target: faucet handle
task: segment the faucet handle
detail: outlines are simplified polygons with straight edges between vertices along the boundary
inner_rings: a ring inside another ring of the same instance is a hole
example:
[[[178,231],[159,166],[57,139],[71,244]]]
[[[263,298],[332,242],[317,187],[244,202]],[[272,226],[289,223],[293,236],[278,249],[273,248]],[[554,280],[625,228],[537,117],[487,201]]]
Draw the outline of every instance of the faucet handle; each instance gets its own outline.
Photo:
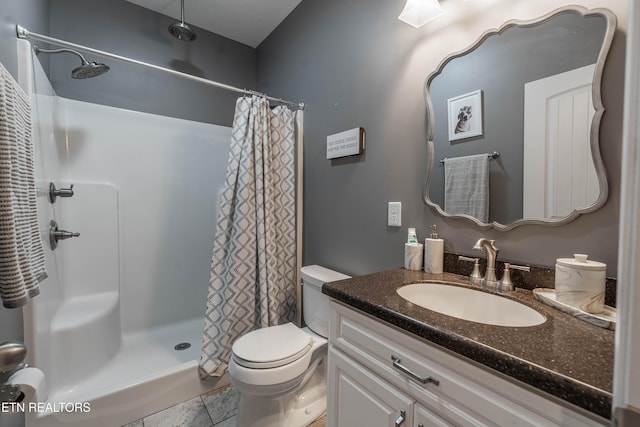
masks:
[[[504,265],[504,269],[503,276],[501,280],[497,286],[497,292],[507,292],[514,291],[515,287],[510,277],[510,269],[514,269],[523,271],[530,272],[530,267],[528,266],[514,265],[505,261]]]
[[[507,263],[504,263],[506,268],[506,266],[508,266],[512,269],[520,270],[523,271],[530,272],[530,267],[528,266],[524,266]]]
[[[481,279],[482,281],[482,276],[480,272],[479,259],[480,258],[473,258],[460,255],[457,260],[469,262],[474,262],[474,265],[473,270],[469,277],[472,284],[480,284]]]

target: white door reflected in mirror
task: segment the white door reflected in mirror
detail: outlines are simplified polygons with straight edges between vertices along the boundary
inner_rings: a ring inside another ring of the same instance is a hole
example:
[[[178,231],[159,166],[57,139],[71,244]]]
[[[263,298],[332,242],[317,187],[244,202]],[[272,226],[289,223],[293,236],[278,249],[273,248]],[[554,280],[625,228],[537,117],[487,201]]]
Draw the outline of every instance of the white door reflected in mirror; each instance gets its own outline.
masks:
[[[597,200],[599,193],[598,179],[590,148],[590,134],[592,118],[595,113],[592,100],[592,82],[596,65],[592,64],[525,84],[524,156],[526,160],[523,165],[523,217],[550,218],[561,218],[570,214],[573,210],[593,205]]]

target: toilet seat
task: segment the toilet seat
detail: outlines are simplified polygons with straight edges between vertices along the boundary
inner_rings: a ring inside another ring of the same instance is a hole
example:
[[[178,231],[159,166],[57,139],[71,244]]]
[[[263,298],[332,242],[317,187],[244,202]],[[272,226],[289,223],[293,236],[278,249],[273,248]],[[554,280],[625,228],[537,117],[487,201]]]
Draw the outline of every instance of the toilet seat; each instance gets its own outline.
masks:
[[[273,341],[262,347],[254,344],[258,341],[253,341],[253,352],[256,348],[260,350],[256,353],[243,353],[244,347],[243,343],[236,345],[240,338],[233,345],[232,357],[229,363],[229,372],[232,382],[241,392],[253,395],[275,395],[291,389],[296,386],[309,366],[316,351],[323,348],[326,357],[327,339],[319,336],[306,328],[300,329],[293,324],[288,324],[281,327],[270,327],[252,332],[245,336],[267,329],[277,328],[288,332],[277,332],[290,337],[295,337],[301,341],[302,349],[283,351],[284,357],[261,364],[254,361],[247,361],[242,359],[259,359],[266,360],[271,359],[263,354],[268,347],[279,347],[293,349],[297,346],[291,344],[296,339],[282,338],[278,341]],[[261,338],[265,338],[272,331],[255,334]],[[243,363],[248,362],[258,368],[246,367]],[[268,368],[264,366],[279,364],[282,366]],[[235,350],[241,353],[242,358],[235,354]],[[281,363],[289,359],[289,363]],[[310,339],[310,346],[306,345]],[[295,327],[295,331],[290,330]],[[285,341],[289,341],[285,346]]]
[[[302,358],[311,351],[313,340],[311,336],[300,329],[292,323],[263,328],[251,332],[237,339],[232,346],[232,357],[237,364],[246,368],[259,369],[269,369],[281,367],[292,363]]]

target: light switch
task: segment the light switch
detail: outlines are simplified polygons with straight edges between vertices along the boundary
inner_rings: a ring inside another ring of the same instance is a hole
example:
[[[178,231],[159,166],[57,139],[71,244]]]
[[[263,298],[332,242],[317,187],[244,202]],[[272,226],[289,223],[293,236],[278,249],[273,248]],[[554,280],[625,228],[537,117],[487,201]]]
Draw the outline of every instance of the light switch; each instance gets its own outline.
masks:
[[[388,202],[388,226],[401,227],[401,202]]]

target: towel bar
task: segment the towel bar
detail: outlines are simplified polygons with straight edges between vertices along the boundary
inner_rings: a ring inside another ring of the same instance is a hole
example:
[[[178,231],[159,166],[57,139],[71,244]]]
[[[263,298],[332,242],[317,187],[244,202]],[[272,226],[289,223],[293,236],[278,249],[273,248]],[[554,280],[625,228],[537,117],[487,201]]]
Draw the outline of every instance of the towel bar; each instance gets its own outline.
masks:
[[[496,159],[501,157],[500,152],[496,151],[492,152],[494,153],[487,153],[487,156],[491,159]],[[444,164],[445,160],[447,160],[447,158],[446,157],[438,161],[442,164]]]

